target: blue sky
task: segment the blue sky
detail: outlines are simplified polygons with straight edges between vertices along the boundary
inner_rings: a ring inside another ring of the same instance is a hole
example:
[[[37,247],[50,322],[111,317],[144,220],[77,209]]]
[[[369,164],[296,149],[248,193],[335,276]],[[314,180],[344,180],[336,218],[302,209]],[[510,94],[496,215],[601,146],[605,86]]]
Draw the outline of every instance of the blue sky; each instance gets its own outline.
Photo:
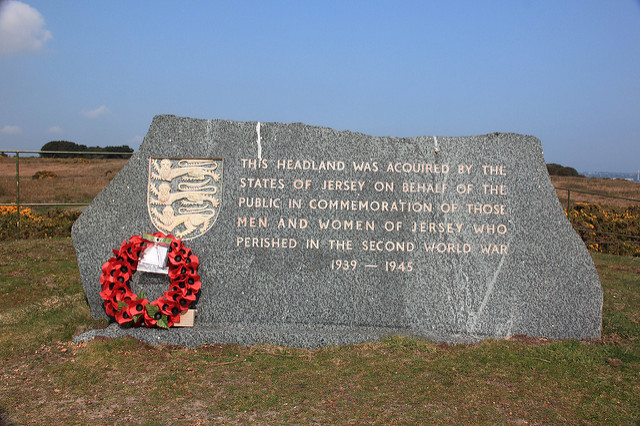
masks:
[[[636,0],[354,1],[136,1],[0,0],[0,149],[38,149],[50,140],[67,140],[91,146],[128,145],[137,149],[155,114],[252,121],[301,122],[381,136],[460,136],[500,131],[535,135],[542,141],[546,161],[574,167],[580,171],[634,172],[640,169],[640,2]]]

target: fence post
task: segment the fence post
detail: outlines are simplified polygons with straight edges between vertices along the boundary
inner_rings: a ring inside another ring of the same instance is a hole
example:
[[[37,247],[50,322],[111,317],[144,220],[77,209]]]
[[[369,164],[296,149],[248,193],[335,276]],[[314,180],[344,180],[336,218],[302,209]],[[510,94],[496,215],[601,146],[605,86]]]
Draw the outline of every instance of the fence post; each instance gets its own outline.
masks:
[[[570,194],[571,192],[568,188],[567,191],[568,196],[567,203],[567,212],[569,212],[570,208]]]
[[[16,197],[17,219],[17,234],[18,232],[17,238],[19,239],[21,238],[20,215],[20,209],[19,186],[19,152],[16,152]]]

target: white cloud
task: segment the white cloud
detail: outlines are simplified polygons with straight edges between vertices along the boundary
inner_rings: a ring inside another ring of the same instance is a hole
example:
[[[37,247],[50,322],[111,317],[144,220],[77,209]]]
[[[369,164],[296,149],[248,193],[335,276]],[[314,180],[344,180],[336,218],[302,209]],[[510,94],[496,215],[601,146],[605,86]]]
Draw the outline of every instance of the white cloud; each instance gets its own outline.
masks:
[[[102,115],[110,113],[110,111],[105,105],[101,105],[101,106],[93,110],[85,110],[80,113],[86,117],[92,119],[94,119]]]
[[[47,129],[47,131],[48,133],[57,134],[63,133],[63,129],[61,127],[57,126],[53,126]]]
[[[6,135],[11,135],[18,134],[22,133],[22,129],[18,126],[14,125],[5,125],[0,129],[0,133]]]
[[[9,53],[23,51],[36,51],[41,49],[48,40],[52,38],[51,32],[45,29],[45,20],[39,11],[21,1],[11,0],[4,2],[0,1],[0,53]]]

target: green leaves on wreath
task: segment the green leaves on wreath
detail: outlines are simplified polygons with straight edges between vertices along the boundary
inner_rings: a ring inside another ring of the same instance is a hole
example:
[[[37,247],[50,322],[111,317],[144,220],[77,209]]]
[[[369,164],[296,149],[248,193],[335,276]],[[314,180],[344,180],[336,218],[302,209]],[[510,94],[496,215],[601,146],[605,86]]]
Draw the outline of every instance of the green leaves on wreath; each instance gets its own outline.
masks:
[[[155,305],[151,304],[147,304],[146,307],[147,312],[150,317],[154,317],[155,315],[159,310],[159,308]]]
[[[160,327],[168,329],[169,327],[168,321],[168,317],[167,315],[163,315],[157,322],[157,325]]]
[[[147,304],[146,307],[147,312],[150,317],[155,317],[160,311],[159,307],[155,305],[151,304]],[[156,323],[158,327],[166,328],[168,329],[169,328],[168,317],[167,315],[162,315],[157,321]]]

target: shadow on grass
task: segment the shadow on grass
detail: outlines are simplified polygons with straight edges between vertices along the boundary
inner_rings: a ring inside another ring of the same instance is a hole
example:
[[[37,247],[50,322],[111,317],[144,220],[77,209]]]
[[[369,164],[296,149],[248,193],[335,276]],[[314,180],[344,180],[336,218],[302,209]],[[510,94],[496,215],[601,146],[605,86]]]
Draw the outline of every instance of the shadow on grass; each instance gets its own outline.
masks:
[[[0,406],[0,426],[11,426],[14,424],[9,417],[6,411]]]

